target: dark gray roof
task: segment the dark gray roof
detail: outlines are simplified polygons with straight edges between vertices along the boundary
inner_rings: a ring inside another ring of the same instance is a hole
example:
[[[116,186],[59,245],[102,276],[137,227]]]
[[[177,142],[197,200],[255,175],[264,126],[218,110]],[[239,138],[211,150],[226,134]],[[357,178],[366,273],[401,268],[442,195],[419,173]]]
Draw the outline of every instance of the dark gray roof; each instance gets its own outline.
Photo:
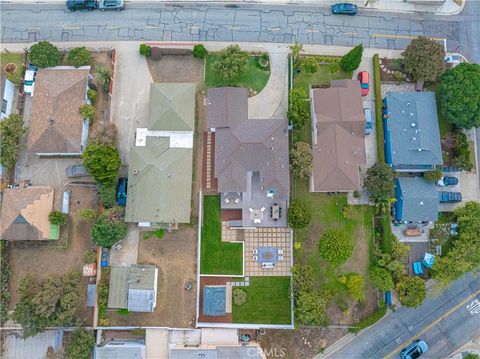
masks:
[[[440,137],[435,95],[433,92],[388,92],[386,98],[388,109],[388,117],[387,122],[390,133],[390,144],[392,156],[392,163],[394,166],[399,165],[441,165],[443,162],[440,141]]]
[[[397,198],[400,202],[402,206],[402,220],[407,221],[436,221],[438,218],[439,206],[438,193],[435,184],[431,182],[428,182],[421,177],[399,177],[397,183],[400,187],[401,193],[401,198]]]
[[[258,352],[256,346],[221,346],[211,349],[170,349],[170,359],[251,359],[259,359],[263,357]]]
[[[247,111],[232,111],[237,114],[241,112],[242,116],[234,116],[228,117],[231,112],[229,103],[234,103],[236,107],[239,101],[247,104],[246,89],[233,89],[242,91],[236,91],[231,92],[232,88],[209,89],[208,128],[215,128],[215,176],[218,180],[218,186],[219,192],[247,192],[247,175],[251,172],[259,172],[264,188],[275,188],[280,193],[288,195],[290,186],[288,144],[288,125],[286,119],[257,119],[253,120],[247,119]],[[225,100],[225,91],[231,94],[240,94],[237,102],[227,97],[227,110],[218,111],[219,103]],[[222,122],[221,116],[226,116]]]
[[[95,351],[94,356],[95,359],[145,359],[145,346],[143,343],[139,343],[135,342],[129,343],[129,341],[115,340],[102,347],[95,347]]]
[[[247,118],[248,116],[248,92],[246,88],[224,87],[219,88],[215,88],[207,90],[208,127],[213,128],[228,127],[230,123],[236,123]]]

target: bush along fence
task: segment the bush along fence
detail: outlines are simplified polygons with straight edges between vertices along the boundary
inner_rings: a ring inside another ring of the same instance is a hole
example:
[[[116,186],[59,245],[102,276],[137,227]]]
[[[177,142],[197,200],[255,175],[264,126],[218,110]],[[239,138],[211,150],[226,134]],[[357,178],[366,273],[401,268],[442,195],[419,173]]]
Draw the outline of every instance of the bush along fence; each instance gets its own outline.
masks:
[[[11,246],[9,242],[5,241],[0,241],[0,324],[3,325],[8,319],[8,307],[10,296],[9,289],[10,269],[9,262],[10,250]]]
[[[377,139],[377,155],[379,163],[385,163],[384,146],[384,141],[383,122],[382,118],[383,106],[383,102],[381,94],[380,72],[379,55],[374,53],[373,60],[374,89],[375,101],[376,129]]]

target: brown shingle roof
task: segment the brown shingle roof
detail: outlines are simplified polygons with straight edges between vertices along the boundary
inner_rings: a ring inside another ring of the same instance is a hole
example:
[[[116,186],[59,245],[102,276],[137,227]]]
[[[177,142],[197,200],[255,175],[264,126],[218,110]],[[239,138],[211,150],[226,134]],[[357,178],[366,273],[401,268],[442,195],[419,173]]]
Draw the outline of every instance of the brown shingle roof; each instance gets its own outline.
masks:
[[[290,186],[289,173],[288,138],[288,125],[286,120],[277,119],[259,120],[247,120],[247,111],[237,109],[247,107],[247,94],[246,89],[228,88],[221,88],[208,90],[208,128],[215,128],[215,176],[218,180],[218,192],[247,192],[247,172],[259,172],[262,179],[262,186],[276,188],[278,192],[288,195]],[[227,101],[222,111],[218,110],[221,101]],[[239,98],[233,99],[232,94],[238,94]],[[231,94],[225,96],[226,91]],[[235,109],[229,107],[233,105]],[[241,107],[238,103],[242,103]]]
[[[317,130],[316,142],[313,146],[313,190],[318,192],[337,191],[351,191],[359,189],[359,165],[366,163],[364,131],[365,127],[365,120],[362,108],[361,94],[358,81],[349,80],[331,81],[331,88],[322,89],[312,89],[313,120]]]
[[[39,153],[78,153],[82,152],[81,146],[83,119],[79,112],[79,108],[85,103],[86,91],[89,69],[55,68],[40,69],[37,76],[32,104],[27,146],[29,151]]]
[[[22,183],[19,188],[13,189],[6,189],[4,192],[4,197],[2,205],[0,236],[1,240],[48,240],[50,232],[50,224],[48,218],[49,213],[52,212],[54,192],[53,188],[44,186],[36,186],[24,187]]]

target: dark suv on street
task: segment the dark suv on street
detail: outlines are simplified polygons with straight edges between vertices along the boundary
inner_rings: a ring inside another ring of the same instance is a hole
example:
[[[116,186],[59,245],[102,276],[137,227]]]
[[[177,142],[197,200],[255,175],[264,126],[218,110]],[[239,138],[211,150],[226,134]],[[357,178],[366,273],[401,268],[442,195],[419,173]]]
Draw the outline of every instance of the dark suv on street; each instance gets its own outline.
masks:
[[[85,10],[92,11],[98,7],[98,2],[95,0],[67,0],[66,3],[67,8],[71,11],[81,10]]]

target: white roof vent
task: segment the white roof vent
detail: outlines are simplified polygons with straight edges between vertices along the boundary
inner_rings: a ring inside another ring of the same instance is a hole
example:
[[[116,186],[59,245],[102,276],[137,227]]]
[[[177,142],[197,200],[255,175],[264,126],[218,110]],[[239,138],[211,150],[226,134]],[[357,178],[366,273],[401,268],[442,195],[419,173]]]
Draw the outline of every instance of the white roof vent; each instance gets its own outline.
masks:
[[[416,123],[414,122],[413,121],[410,125],[412,128],[416,127]]]

